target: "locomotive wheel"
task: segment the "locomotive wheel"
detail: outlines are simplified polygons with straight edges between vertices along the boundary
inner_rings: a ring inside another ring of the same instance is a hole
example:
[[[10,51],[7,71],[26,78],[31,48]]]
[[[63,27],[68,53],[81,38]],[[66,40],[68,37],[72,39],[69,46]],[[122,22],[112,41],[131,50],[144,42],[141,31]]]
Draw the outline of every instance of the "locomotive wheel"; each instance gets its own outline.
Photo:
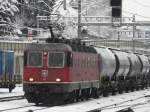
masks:
[[[75,90],[75,101],[78,102],[80,98],[80,90]]]
[[[108,96],[108,92],[107,91],[103,91],[103,97],[107,97]]]
[[[134,92],[135,91],[133,86],[132,88],[131,86],[131,92]]]
[[[140,86],[136,85],[136,90],[139,91],[139,87]]]
[[[115,90],[112,90],[112,95],[116,95],[116,94]]]
[[[148,87],[148,83],[146,82],[145,88],[147,89]]]
[[[9,93],[11,93],[13,89],[9,88]]]
[[[81,100],[83,101],[87,99],[87,94],[86,96],[87,92],[85,88],[84,90],[83,88],[81,96]]]
[[[99,92],[97,88],[92,88],[91,95],[91,97],[95,99],[98,98],[99,98],[99,96],[98,92]]]
[[[121,94],[123,93],[123,88],[122,90],[121,85],[119,85],[118,89],[118,93]]]
[[[90,96],[90,89],[86,89],[86,95],[85,93],[86,100],[89,100]]]
[[[35,102],[35,105],[38,106],[39,104],[39,102]]]
[[[102,93],[105,98],[106,96],[107,98],[108,94],[107,88],[105,88]]]
[[[127,93],[129,92],[129,88],[127,86],[125,89],[126,94]]]
[[[116,95],[116,91],[114,87],[113,86],[111,90],[112,94],[112,95]]]
[[[120,87],[118,91],[120,95],[121,93],[122,95],[123,91]]]
[[[65,100],[65,103],[74,103],[76,98],[76,92],[74,91],[70,93],[69,92],[69,96],[67,100]]]
[[[143,82],[141,85],[141,90],[143,90],[144,89]]]

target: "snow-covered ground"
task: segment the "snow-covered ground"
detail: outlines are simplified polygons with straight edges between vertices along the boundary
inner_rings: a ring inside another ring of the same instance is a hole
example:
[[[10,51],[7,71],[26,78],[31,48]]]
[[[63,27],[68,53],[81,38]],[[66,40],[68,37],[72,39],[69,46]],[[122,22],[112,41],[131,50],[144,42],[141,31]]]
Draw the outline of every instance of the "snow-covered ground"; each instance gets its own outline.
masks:
[[[12,93],[9,93],[9,89],[7,88],[2,89],[4,88],[0,88],[0,98],[5,97],[12,96],[16,96],[23,95],[24,94],[22,89],[22,85],[16,85],[16,87],[17,88],[13,89]]]
[[[127,93],[121,94],[117,94],[116,96],[102,97],[98,98],[100,99],[91,99],[87,101],[80,102],[69,104],[57,106],[48,106],[50,107],[44,106],[35,106],[34,104],[28,103],[26,99],[17,100],[4,102],[0,102],[0,112],[29,112],[27,111],[32,110],[35,112],[86,112],[94,109],[101,108],[102,110],[102,112],[116,112],[116,111],[130,107],[136,112],[150,112],[150,97],[145,97],[143,96],[150,95],[150,89],[146,89],[144,90]],[[20,85],[14,89],[12,93],[10,93],[9,94],[8,89],[0,89],[0,98],[3,97],[14,96],[23,95],[22,86]]]

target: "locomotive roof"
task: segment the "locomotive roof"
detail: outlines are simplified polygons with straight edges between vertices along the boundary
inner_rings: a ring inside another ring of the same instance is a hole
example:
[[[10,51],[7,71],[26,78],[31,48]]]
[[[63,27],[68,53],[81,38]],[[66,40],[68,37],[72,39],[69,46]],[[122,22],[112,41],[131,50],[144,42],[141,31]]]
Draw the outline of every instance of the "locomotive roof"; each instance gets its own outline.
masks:
[[[26,50],[55,50],[58,51],[56,50],[63,51],[71,51],[71,47],[70,47],[67,45],[59,43],[31,43],[33,44],[28,44],[26,48]]]
[[[61,51],[71,51],[84,52],[93,53],[97,53],[95,49],[92,47],[87,46],[83,45],[77,45],[71,44],[57,43],[30,43],[32,44],[28,44],[26,48],[26,50],[54,50],[58,51],[56,50]]]
[[[72,45],[74,44],[70,45],[73,51],[84,52],[93,53],[97,53],[95,49],[93,47],[82,45]]]

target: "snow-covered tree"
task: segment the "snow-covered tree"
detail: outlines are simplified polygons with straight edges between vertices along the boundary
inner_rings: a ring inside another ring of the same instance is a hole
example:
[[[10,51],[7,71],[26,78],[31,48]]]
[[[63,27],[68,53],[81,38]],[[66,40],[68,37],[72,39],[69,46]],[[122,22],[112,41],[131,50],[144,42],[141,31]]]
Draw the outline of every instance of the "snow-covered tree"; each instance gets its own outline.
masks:
[[[19,12],[19,10],[16,5],[17,5],[18,1],[17,3],[17,0],[0,0],[0,15],[1,21],[5,21],[6,22],[11,23],[15,22],[15,16],[14,18],[15,14],[15,13]]]
[[[13,23],[15,22],[15,14],[20,11],[19,10],[17,7],[18,1],[16,0],[0,0],[0,32],[2,33],[6,32],[10,32],[14,30],[12,29],[14,28],[12,24]]]

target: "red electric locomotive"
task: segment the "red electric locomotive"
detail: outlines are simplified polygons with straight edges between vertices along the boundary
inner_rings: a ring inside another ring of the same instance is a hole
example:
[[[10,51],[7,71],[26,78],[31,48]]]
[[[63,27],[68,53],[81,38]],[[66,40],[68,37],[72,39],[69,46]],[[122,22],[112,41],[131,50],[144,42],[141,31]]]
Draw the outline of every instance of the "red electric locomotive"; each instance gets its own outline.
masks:
[[[108,93],[116,94],[116,92],[122,93],[123,91],[127,92],[141,89],[146,88],[150,86],[149,81],[150,83],[149,74],[150,66],[149,61],[147,56],[138,54],[131,53],[127,53],[119,50],[111,49],[100,47],[92,47],[68,42],[66,39],[65,42],[56,42],[56,41],[49,43],[39,43],[29,44],[26,49],[24,53],[24,66],[23,85],[23,89],[25,93],[25,96],[29,102],[36,103],[36,104],[43,103],[50,103],[54,104],[62,103],[66,101],[72,101],[80,99],[87,99],[91,97],[97,98],[102,93],[104,97],[108,95]]]
[[[24,64],[23,87],[25,94],[25,96],[29,102],[32,102],[37,104],[40,103],[53,103],[56,101],[60,103],[60,102],[69,101],[76,99],[77,100],[80,98],[89,98],[89,96],[97,97],[98,96],[98,92],[97,88],[99,88],[99,80],[98,55],[93,47],[89,47],[82,45],[69,44],[61,43],[45,43],[41,44],[39,43],[36,43],[28,45],[24,53]]]

